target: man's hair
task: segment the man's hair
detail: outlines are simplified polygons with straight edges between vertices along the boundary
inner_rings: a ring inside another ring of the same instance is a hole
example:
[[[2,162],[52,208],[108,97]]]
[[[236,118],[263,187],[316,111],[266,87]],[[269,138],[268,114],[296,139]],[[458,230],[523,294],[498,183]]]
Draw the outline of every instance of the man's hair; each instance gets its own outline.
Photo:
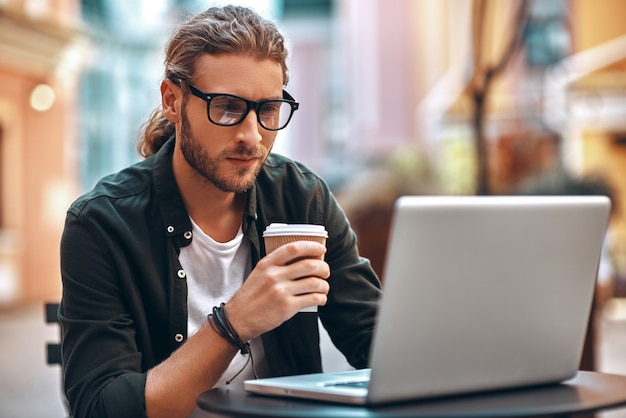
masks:
[[[272,59],[281,65],[283,73],[283,86],[288,83],[287,52],[284,38],[272,22],[263,18],[251,9],[237,6],[213,7],[192,17],[175,29],[165,49],[165,77],[177,83],[181,80],[191,80],[194,76],[196,60],[203,54],[217,55],[224,53],[244,54],[257,59]],[[140,131],[137,146],[138,153],[143,157],[147,157],[157,152],[165,142],[175,131],[175,126],[165,118],[160,104],[153,112]]]

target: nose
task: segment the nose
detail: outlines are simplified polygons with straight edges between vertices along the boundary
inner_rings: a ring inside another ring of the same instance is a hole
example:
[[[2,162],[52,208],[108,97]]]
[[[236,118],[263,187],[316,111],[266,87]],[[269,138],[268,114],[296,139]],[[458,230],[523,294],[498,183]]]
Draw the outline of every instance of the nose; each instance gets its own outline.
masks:
[[[261,142],[262,138],[260,131],[262,129],[259,124],[257,119],[257,115],[255,110],[251,109],[242,122],[237,126],[239,127],[237,137],[238,142],[242,142],[250,146],[256,145],[257,143]]]

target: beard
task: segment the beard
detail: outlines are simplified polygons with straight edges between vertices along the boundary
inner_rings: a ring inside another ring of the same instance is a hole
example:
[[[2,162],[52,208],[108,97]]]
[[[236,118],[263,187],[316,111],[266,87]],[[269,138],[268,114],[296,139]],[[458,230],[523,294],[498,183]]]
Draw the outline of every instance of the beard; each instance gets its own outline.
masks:
[[[258,145],[250,149],[244,145],[240,145],[233,149],[220,152],[217,156],[211,157],[204,151],[201,140],[196,139],[191,132],[186,111],[186,103],[182,104],[182,116],[180,138],[176,138],[180,143],[181,152],[186,161],[196,174],[223,192],[246,193],[252,186],[256,178],[269,154],[269,150]],[[228,174],[219,172],[224,161],[231,157],[258,158],[261,163],[252,167],[238,168]]]

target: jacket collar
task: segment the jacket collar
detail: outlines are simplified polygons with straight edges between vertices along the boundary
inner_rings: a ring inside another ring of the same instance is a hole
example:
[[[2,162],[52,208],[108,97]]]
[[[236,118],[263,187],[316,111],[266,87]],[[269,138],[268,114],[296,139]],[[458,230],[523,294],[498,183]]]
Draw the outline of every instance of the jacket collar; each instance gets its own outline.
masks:
[[[191,232],[192,228],[190,219],[174,176],[172,162],[172,158],[175,141],[175,137],[171,136],[155,155],[154,169],[154,185],[158,203],[161,209],[162,217],[164,224],[166,236],[171,237]]]

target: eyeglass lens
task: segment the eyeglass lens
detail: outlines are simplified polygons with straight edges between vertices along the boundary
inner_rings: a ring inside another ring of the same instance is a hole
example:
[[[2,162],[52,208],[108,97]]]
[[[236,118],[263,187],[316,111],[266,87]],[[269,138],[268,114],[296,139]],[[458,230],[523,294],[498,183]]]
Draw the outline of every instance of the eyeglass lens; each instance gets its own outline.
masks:
[[[240,98],[225,95],[213,97],[210,103],[209,110],[209,117],[212,122],[222,125],[234,125],[240,122],[247,114],[248,104]],[[271,129],[282,129],[288,122],[293,109],[290,104],[282,101],[270,101],[262,102],[257,111],[257,117],[260,123],[264,128]]]

